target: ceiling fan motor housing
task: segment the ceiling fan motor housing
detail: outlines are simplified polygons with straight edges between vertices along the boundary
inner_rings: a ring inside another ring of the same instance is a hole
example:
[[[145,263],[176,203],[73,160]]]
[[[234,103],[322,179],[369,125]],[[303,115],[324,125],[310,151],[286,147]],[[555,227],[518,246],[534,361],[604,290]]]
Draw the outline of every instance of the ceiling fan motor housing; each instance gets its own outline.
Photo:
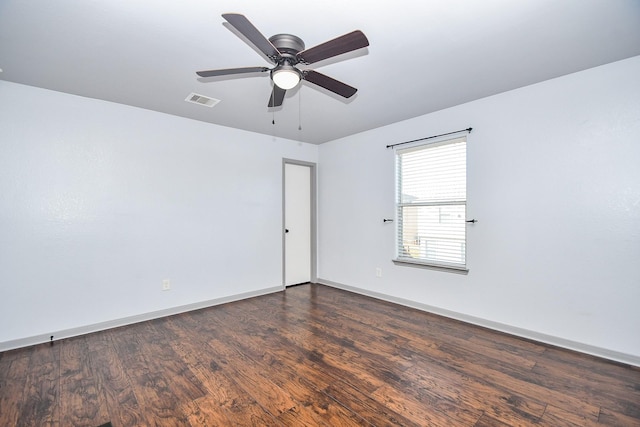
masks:
[[[305,50],[305,45],[302,39],[294,35],[288,34],[277,34],[269,38],[269,40],[273,45],[282,55],[284,57],[295,59],[296,54],[301,51]]]

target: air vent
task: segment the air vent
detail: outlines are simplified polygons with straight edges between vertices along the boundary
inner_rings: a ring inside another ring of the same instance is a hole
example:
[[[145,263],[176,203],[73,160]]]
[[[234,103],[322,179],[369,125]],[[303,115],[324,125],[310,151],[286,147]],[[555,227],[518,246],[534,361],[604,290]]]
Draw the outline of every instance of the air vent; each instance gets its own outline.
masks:
[[[185,101],[205,106],[209,107],[213,107],[215,105],[220,102],[220,100],[208,97],[194,93],[191,93],[185,100]]]

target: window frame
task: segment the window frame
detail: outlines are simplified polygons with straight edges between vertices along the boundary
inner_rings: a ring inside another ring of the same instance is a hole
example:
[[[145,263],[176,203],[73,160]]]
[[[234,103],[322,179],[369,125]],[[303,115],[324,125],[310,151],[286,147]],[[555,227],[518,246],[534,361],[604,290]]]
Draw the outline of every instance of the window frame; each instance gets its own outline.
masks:
[[[464,179],[465,183],[464,200],[446,200],[439,202],[428,202],[415,204],[416,207],[423,206],[433,206],[460,205],[464,206],[465,216],[468,202],[468,192],[466,187],[468,167],[467,162],[467,154],[468,134],[462,135],[449,135],[426,142],[420,142],[394,149],[395,175],[395,205],[396,225],[394,246],[395,256],[393,260],[394,264],[416,267],[446,271],[465,274],[468,273],[467,240],[468,236],[466,218],[462,218],[464,234],[464,263],[450,263],[431,259],[405,257],[401,256],[401,249],[403,238],[403,223],[402,210],[413,205],[411,203],[402,203],[401,184],[402,177],[400,169],[400,158],[401,154],[414,151],[420,151],[424,150],[462,142],[465,144],[464,171]]]

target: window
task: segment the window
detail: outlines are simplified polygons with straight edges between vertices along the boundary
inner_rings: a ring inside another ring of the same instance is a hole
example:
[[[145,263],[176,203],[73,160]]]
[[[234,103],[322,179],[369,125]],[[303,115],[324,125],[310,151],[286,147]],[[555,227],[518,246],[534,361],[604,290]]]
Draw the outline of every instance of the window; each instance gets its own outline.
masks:
[[[397,192],[397,261],[465,270],[466,264],[466,137],[453,139],[396,150]]]

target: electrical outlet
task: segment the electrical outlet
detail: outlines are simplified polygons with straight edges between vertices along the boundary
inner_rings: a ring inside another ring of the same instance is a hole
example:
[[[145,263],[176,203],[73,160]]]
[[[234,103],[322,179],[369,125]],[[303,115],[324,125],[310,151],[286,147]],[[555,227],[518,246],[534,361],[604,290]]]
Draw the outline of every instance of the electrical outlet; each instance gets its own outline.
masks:
[[[162,282],[162,290],[165,291],[170,290],[171,288],[171,284],[170,279],[164,279]]]
[[[382,269],[378,267],[375,271],[376,277],[382,277]]]

